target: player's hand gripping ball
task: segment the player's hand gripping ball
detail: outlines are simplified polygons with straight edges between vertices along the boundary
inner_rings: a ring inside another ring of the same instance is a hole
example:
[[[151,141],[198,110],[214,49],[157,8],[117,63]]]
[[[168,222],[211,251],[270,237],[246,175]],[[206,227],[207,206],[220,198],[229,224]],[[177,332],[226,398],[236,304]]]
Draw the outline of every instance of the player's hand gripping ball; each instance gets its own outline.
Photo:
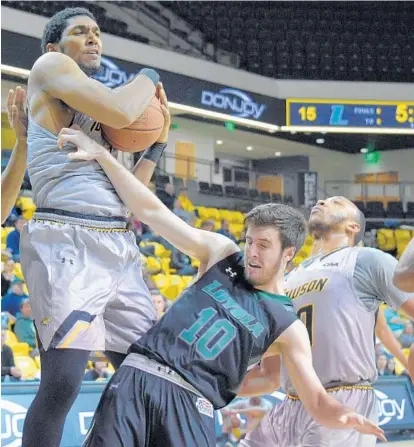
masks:
[[[151,146],[156,142],[164,142],[162,137],[167,124],[167,136],[170,123],[170,118],[167,100],[162,84],[159,82],[156,93],[149,105],[142,115],[135,121],[127,127],[122,129],[114,129],[106,125],[101,126],[103,135],[113,148],[126,152],[139,152],[144,150]]]

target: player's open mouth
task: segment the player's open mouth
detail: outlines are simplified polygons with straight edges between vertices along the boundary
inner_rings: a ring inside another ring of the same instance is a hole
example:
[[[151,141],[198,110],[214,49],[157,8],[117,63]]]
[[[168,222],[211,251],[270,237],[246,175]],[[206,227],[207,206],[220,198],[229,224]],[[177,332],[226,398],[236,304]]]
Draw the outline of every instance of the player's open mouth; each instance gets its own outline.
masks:
[[[249,262],[248,265],[248,267],[257,269],[262,267],[259,266],[261,265],[259,265],[255,263]]]

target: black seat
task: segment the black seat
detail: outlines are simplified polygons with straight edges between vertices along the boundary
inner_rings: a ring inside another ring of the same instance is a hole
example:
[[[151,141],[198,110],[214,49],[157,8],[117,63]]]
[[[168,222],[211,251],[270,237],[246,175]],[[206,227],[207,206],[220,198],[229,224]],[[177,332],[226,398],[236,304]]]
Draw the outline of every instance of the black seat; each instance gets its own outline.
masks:
[[[249,192],[249,197],[254,200],[257,200],[259,197],[259,192],[255,189],[250,189]]]
[[[365,205],[363,201],[355,201],[353,202],[356,207],[363,213],[365,214]]]
[[[238,197],[243,198],[247,198],[248,196],[248,188],[244,187],[236,186],[235,189],[235,196]]]
[[[212,184],[211,187],[210,192],[211,190],[211,194],[218,196],[223,196],[223,189],[222,185],[218,184]]]
[[[406,218],[414,219],[414,202],[407,202],[407,210],[406,215],[405,213]]]
[[[390,201],[392,202],[388,202],[387,210],[387,214],[386,212],[388,218],[404,218],[405,216],[404,210],[403,207],[402,202],[398,201]]]
[[[235,190],[234,186],[228,185],[226,186],[225,187],[225,195],[232,197],[236,196],[235,195]]]
[[[378,201],[368,201],[366,205],[366,209],[365,216],[368,218],[385,218],[386,214],[385,213],[384,207],[382,202]]]
[[[280,203],[282,200],[281,194],[277,193],[273,193],[272,196],[272,201],[276,203]]]
[[[210,194],[210,187],[209,183],[205,182],[199,182],[199,192],[205,194]]]

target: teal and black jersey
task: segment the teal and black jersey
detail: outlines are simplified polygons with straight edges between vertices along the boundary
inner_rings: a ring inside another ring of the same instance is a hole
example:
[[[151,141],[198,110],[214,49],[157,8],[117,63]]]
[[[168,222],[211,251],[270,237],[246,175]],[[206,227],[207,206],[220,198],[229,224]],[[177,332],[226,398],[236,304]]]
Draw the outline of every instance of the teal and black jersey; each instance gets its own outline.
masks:
[[[130,351],[144,355],[168,366],[178,373],[202,394],[217,408],[225,407],[235,396],[248,370],[260,361],[262,356],[270,346],[297,318],[289,298],[260,291],[252,287],[245,279],[242,253],[236,253],[219,262],[210,269],[181,295],[158,323],[154,326],[141,338],[131,346]]]

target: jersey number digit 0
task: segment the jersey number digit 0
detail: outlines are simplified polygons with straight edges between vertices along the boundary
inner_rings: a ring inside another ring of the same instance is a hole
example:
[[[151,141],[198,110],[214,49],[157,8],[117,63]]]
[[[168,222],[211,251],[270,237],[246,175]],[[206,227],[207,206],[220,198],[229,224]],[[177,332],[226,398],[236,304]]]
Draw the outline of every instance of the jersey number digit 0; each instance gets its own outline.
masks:
[[[314,306],[313,304],[309,304],[302,307],[298,309],[297,313],[298,319],[299,317],[304,324],[308,332],[311,346],[313,346],[313,320]]]
[[[201,356],[207,360],[213,360],[229,345],[236,335],[236,330],[229,320],[223,319],[216,320],[205,333],[198,338],[197,335],[204,330],[209,322],[213,319],[217,312],[214,308],[210,307],[201,311],[197,320],[189,329],[185,329],[179,334],[179,338],[190,345],[196,344],[196,350]]]

